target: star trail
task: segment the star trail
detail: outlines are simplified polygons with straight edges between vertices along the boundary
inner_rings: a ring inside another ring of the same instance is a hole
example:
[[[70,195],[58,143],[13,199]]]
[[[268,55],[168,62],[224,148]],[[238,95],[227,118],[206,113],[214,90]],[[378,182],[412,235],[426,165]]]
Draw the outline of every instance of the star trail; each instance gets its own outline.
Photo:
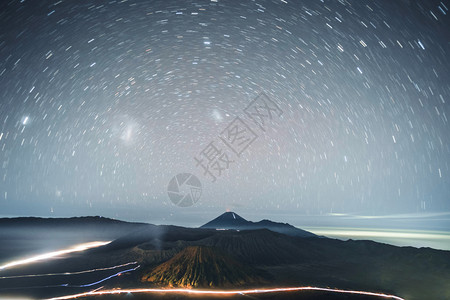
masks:
[[[372,215],[450,211],[450,142],[449,125],[450,67],[449,1],[386,1],[309,0],[237,1],[137,1],[48,1],[2,1],[0,8],[0,215],[103,215],[128,219],[176,218],[179,213],[231,209],[254,211],[287,211],[294,215],[344,213]],[[224,130],[262,91],[284,111],[277,123],[262,133],[246,118],[259,137],[214,184],[205,177],[193,158]],[[195,174],[203,183],[202,198],[191,208],[173,206],[167,195],[167,185],[172,177],[183,172]]]

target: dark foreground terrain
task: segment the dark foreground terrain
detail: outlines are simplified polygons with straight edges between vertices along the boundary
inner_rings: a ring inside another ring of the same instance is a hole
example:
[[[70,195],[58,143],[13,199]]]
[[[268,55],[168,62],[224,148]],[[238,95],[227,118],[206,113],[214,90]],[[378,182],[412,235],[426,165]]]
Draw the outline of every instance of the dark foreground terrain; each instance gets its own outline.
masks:
[[[450,251],[443,251],[427,248],[399,247],[368,241],[343,241],[316,236],[286,224],[265,221],[251,224],[251,230],[239,226],[249,227],[249,223],[237,215],[228,213],[221,216],[217,226],[235,229],[222,230],[211,228],[186,228],[174,226],[159,226],[148,224],[132,224],[105,219],[87,219],[91,228],[87,236],[99,238],[102,232],[108,237],[120,236],[107,245],[47,261],[0,270],[0,298],[13,295],[41,299],[96,290],[135,288],[166,288],[177,287],[193,289],[235,289],[312,286],[374,292],[398,296],[407,299],[450,299]],[[233,296],[213,296],[219,299],[376,299],[376,297],[308,291],[274,294],[257,294]],[[142,295],[134,294],[97,296],[88,299],[175,299],[212,298],[211,294],[206,296],[178,294],[159,295],[151,294]],[[9,255],[3,250],[1,261],[6,261]],[[107,224],[115,226],[113,232],[106,230]],[[14,244],[14,239],[10,238],[7,243]],[[0,228],[11,230],[14,226]],[[9,236],[4,231],[1,236]],[[34,276],[37,274],[48,274],[43,276]],[[16,277],[26,274],[32,276]],[[3,249],[8,248],[1,242]],[[263,225],[255,228],[258,223]],[[209,227],[215,224],[210,222]]]
[[[129,295],[113,295],[90,297],[83,297],[77,299],[96,300],[120,300],[124,299],[143,300],[153,299],[158,300],[180,300],[203,299],[226,300],[241,300],[255,299],[266,300],[270,299],[291,300],[369,300],[378,300],[383,298],[371,296],[340,294],[327,292],[305,291],[300,292],[280,292],[245,295],[227,295],[223,296],[219,295],[211,295],[209,294],[204,296],[180,294],[174,295],[163,294],[159,295],[141,295],[137,294]]]

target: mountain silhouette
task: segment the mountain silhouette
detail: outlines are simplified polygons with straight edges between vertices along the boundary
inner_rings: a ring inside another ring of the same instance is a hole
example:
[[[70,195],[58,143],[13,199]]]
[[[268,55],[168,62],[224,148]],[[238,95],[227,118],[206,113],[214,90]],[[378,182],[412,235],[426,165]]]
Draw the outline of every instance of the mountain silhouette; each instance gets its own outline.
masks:
[[[209,222],[201,226],[200,228],[215,229],[250,230],[267,229],[271,231],[280,233],[285,234],[290,236],[303,237],[319,237],[312,233],[295,227],[289,224],[285,223],[281,223],[275,222],[268,220],[263,220],[256,222],[249,221],[243,218],[237,214],[233,212],[226,212]]]
[[[250,267],[244,265],[223,252],[216,248],[203,246],[188,246],[169,260],[160,265],[142,277],[142,281],[160,284],[167,286],[185,287],[189,288],[194,287],[232,287],[260,283],[264,280],[257,274],[257,271]]]
[[[61,228],[73,243],[73,236],[85,236],[87,230],[95,231],[95,235],[103,238],[112,236],[109,227],[117,235],[124,234],[107,245],[57,259],[2,271],[2,276],[26,274],[52,274],[96,269],[133,262],[139,266],[139,270],[125,273],[119,277],[94,286],[99,287],[105,284],[105,289],[123,288],[127,287],[148,288],[159,286],[214,288],[231,288],[238,286],[245,288],[295,286],[333,287],[341,289],[371,291],[397,295],[409,300],[436,299],[450,299],[450,252],[427,248],[399,247],[366,240],[341,240],[312,236],[290,225],[269,221],[251,222],[231,212],[222,215],[200,228],[188,228],[170,225],[134,224],[101,218],[64,219],[58,220],[34,219],[20,219],[0,220],[0,224],[7,228],[8,234],[3,234],[6,243],[0,243],[0,251],[4,244],[16,251],[25,237],[29,244],[33,238],[39,242],[43,237],[51,237],[55,240],[44,239],[46,243],[61,239]],[[44,289],[23,289],[23,278],[8,278],[8,293],[38,299],[42,299],[61,295],[61,289],[55,282],[74,284],[93,282],[114,274],[118,269],[101,271],[98,275],[89,273],[70,276],[26,277],[29,286],[49,286]],[[18,244],[15,240],[18,232],[28,232],[30,222],[37,227],[46,228],[38,234],[22,234]],[[314,293],[309,299],[355,299],[349,298],[318,297]],[[11,254],[4,253],[5,262],[10,260]],[[55,222],[59,226],[46,226]],[[77,222],[79,226],[68,226]],[[216,230],[229,228],[237,230]],[[293,294],[291,299],[299,299]],[[79,292],[87,291],[84,287]]]

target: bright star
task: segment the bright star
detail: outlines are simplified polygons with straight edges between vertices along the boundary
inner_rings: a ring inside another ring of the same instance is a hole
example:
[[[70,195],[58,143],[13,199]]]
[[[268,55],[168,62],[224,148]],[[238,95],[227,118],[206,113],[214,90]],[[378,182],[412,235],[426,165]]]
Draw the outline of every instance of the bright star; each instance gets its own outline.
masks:
[[[22,117],[21,121],[22,125],[27,125],[30,121],[30,120],[29,116],[26,116]]]

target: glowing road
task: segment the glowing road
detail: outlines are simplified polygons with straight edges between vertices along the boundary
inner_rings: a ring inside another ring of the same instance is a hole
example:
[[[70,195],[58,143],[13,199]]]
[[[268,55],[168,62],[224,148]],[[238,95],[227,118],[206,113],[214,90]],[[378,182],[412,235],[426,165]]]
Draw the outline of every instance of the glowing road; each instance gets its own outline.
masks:
[[[180,293],[202,295],[236,295],[255,294],[284,292],[301,291],[321,291],[346,294],[373,296],[389,299],[404,300],[403,298],[397,296],[371,292],[347,290],[336,289],[315,287],[289,287],[287,288],[254,289],[244,290],[207,290],[185,289],[118,289],[114,290],[94,291],[83,293],[52,298],[46,299],[47,300],[60,300],[73,299],[90,296],[111,295],[115,295],[131,293],[174,293],[172,294]]]
[[[0,290],[6,290],[29,289],[48,288],[63,287],[67,287],[71,288],[75,287],[79,288],[90,287],[97,285],[106,281],[112,278],[120,276],[126,273],[135,271],[141,267],[140,265],[135,266],[135,267],[122,270],[97,281],[89,283],[81,284],[76,285],[67,283],[62,284],[50,285],[31,286],[21,287],[12,287],[0,288]],[[75,272],[55,273],[44,274],[28,275],[10,276],[4,277],[0,277],[0,279],[12,279],[34,277],[59,276],[67,276],[98,272],[112,270],[125,267],[132,265],[137,265],[137,261],[111,267],[94,269],[82,271]]]
[[[108,295],[115,295],[133,293],[151,293],[155,294],[160,293],[206,295],[239,295],[304,291],[320,291],[345,294],[350,294],[372,296],[389,299],[404,300],[403,298],[397,296],[380,293],[361,291],[314,287],[303,287],[267,288],[240,290],[204,290],[198,289],[166,288],[154,288],[124,289],[102,290],[102,287],[83,293],[62,296],[46,299],[49,300],[57,300],[74,299],[82,297]],[[113,266],[73,272],[38,274],[34,274],[0,277],[0,279],[22,278],[33,277],[78,275],[78,274],[91,273],[101,271],[112,270],[123,267],[131,267],[91,283],[80,285],[75,285],[65,284],[46,287],[91,287],[123,274],[137,270],[141,266],[136,262],[129,262],[129,263]],[[20,260],[13,261],[4,265],[0,266],[0,271],[18,266],[29,264],[50,259],[75,252],[79,252],[109,244],[110,240],[106,242],[93,242],[81,244],[65,249],[35,256]],[[31,287],[35,289],[40,287]]]
[[[13,261],[4,265],[0,266],[0,271],[10,268],[22,265],[29,264],[41,261],[50,259],[75,252],[79,252],[109,244],[111,241],[98,241],[94,242],[85,243],[73,246],[73,247],[57,251],[47,253],[20,260]]]
[[[141,267],[139,265],[133,268],[124,270],[116,273],[107,277],[92,283],[85,284],[81,285],[72,285],[66,284],[61,286],[74,287],[90,287],[96,285],[97,285],[110,279],[115,277],[120,276],[125,273],[134,271]]]
[[[73,272],[54,273],[40,274],[30,274],[24,275],[8,276],[0,277],[0,279],[11,279],[24,278],[37,277],[58,276],[67,276],[83,274],[111,270],[131,265],[135,265],[138,263],[136,262],[132,262],[124,264],[123,264],[110,267],[99,268],[81,271]]]

